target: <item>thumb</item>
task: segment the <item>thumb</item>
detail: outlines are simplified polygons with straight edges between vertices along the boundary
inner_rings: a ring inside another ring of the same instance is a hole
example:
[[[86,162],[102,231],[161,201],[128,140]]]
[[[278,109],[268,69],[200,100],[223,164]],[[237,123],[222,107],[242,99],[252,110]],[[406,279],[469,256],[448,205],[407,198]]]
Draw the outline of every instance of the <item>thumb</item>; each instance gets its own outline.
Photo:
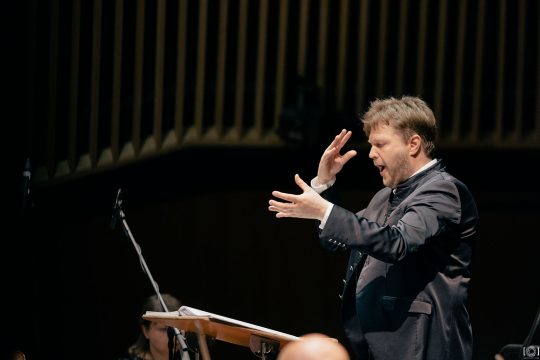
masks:
[[[357,155],[357,152],[354,150],[350,150],[342,156],[343,164],[344,164],[350,160],[352,158]]]
[[[295,181],[298,186],[304,191],[308,191],[310,188],[310,186],[303,181],[298,174],[295,174]]]

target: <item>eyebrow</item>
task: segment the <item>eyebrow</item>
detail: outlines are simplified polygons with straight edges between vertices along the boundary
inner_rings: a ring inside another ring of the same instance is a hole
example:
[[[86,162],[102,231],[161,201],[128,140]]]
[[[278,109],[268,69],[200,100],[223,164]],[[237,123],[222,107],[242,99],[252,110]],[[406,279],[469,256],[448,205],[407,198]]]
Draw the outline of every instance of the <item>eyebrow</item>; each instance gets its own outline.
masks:
[[[370,139],[369,139],[366,141],[370,144],[372,144],[372,142],[377,143],[379,143],[385,141],[385,139],[384,138],[380,138],[376,137],[372,139],[371,138],[371,142]]]

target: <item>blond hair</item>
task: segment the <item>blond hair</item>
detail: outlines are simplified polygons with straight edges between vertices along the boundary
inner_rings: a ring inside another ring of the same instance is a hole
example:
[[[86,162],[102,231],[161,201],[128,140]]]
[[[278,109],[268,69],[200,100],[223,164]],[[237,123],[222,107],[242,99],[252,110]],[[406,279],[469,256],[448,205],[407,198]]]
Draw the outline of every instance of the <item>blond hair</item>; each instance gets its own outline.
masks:
[[[388,125],[400,131],[405,142],[413,135],[416,134],[420,136],[422,141],[422,147],[425,153],[428,157],[433,158],[433,154],[435,149],[435,140],[437,133],[437,129],[436,120],[433,112],[423,100],[417,97],[405,96],[398,99],[392,97],[385,99],[378,99],[372,102],[368,110],[364,115],[362,119],[364,133],[369,137],[371,130],[382,125]]]

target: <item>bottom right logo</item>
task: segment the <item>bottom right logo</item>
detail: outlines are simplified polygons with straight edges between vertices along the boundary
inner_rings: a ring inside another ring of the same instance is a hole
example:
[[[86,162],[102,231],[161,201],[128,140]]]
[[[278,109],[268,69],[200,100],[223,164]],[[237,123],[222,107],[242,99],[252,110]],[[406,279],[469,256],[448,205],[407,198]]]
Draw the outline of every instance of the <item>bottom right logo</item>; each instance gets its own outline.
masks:
[[[523,347],[522,352],[523,350],[523,359],[532,360],[540,360],[540,346],[534,345],[530,345],[532,346]]]

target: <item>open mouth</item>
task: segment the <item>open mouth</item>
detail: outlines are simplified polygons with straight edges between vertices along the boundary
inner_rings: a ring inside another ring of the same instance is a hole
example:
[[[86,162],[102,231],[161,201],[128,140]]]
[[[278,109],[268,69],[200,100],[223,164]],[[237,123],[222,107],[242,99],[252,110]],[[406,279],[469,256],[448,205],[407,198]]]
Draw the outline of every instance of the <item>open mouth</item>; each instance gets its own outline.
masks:
[[[380,174],[381,173],[384,171],[385,167],[386,166],[380,165],[376,165],[376,166],[379,170]]]

